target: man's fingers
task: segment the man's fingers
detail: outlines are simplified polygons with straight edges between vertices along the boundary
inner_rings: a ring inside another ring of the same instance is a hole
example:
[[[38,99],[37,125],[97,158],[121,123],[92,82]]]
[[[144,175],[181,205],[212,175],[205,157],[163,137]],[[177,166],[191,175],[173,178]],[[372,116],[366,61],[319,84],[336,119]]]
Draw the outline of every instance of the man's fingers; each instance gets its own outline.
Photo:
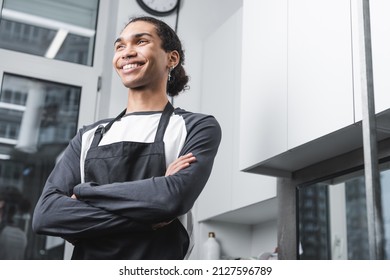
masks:
[[[188,154],[181,156],[178,158],[168,166],[165,176],[173,175],[174,174],[181,170],[186,168],[192,163],[196,161],[196,157],[191,153],[188,153]]]

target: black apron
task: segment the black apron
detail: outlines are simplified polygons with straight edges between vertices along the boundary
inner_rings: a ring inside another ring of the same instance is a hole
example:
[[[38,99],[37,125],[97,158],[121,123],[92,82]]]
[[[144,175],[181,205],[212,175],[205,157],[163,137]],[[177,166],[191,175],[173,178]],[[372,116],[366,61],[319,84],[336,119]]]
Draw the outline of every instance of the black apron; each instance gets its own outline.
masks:
[[[156,176],[164,176],[166,171],[165,151],[163,137],[174,109],[169,101],[163,112],[159,122],[154,143],[120,142],[99,146],[99,142],[115,121],[119,120],[125,115],[126,109],[113,120],[104,127],[100,126],[96,131],[90,148],[85,159],[85,182],[95,182],[99,185],[120,182],[132,181],[150,178]],[[72,259],[184,259],[189,246],[189,239],[188,234],[179,220],[175,218],[173,222],[159,229],[142,232],[131,232],[109,235],[99,238],[88,238],[79,240],[76,244],[73,252]]]

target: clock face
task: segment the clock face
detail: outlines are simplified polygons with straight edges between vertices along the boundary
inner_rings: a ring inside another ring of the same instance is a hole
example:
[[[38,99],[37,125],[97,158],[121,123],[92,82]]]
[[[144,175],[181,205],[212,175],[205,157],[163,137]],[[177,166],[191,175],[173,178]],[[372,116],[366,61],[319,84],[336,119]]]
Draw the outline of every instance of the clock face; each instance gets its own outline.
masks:
[[[163,16],[171,14],[177,7],[178,5],[179,0],[137,0],[138,4],[147,12],[153,15],[159,16]]]

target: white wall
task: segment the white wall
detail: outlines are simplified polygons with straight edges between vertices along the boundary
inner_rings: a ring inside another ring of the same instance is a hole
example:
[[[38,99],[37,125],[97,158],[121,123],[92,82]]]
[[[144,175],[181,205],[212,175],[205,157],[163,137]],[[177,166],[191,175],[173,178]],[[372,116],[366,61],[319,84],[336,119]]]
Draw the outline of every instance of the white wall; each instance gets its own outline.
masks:
[[[252,226],[251,233],[252,234],[251,239],[252,241],[250,254],[253,256],[258,256],[263,253],[268,252],[273,253],[277,245],[277,235],[275,234],[277,231],[277,220],[272,220],[263,223]]]
[[[201,223],[199,230],[199,241],[196,247],[193,255],[193,259],[200,259],[203,251],[203,244],[207,241],[209,231],[215,232],[217,241],[218,241],[221,247],[221,259],[239,259],[257,258],[263,253],[268,252],[273,253],[277,245],[277,235],[275,234],[277,229],[277,222],[272,220],[254,225],[230,223],[228,222],[210,221]]]
[[[186,69],[190,77],[190,90],[179,96],[175,101],[175,105],[191,111],[199,111],[201,98],[207,98],[207,93],[202,93],[202,59],[204,51],[202,45],[205,38],[217,28],[238,9],[242,6],[242,0],[182,0],[182,9],[179,16],[178,33],[181,39],[185,49],[186,59]]]
[[[216,239],[219,243],[221,247],[221,259],[228,259],[245,258],[250,257],[250,242],[243,242],[243,240],[251,240],[252,234],[250,225],[239,225],[230,223],[210,221],[208,222],[200,223],[199,234],[199,240],[195,249],[192,259],[201,259],[203,246],[208,237],[208,232],[213,231],[216,235]]]

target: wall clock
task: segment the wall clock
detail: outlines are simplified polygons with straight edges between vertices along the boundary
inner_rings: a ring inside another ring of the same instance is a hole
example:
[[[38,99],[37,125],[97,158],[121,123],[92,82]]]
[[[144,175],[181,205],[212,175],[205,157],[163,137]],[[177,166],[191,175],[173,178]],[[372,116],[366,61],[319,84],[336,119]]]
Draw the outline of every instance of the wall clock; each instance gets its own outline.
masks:
[[[137,0],[137,2],[141,7],[144,10],[148,13],[153,15],[156,16],[166,16],[174,12],[178,7],[179,1],[181,0]]]

